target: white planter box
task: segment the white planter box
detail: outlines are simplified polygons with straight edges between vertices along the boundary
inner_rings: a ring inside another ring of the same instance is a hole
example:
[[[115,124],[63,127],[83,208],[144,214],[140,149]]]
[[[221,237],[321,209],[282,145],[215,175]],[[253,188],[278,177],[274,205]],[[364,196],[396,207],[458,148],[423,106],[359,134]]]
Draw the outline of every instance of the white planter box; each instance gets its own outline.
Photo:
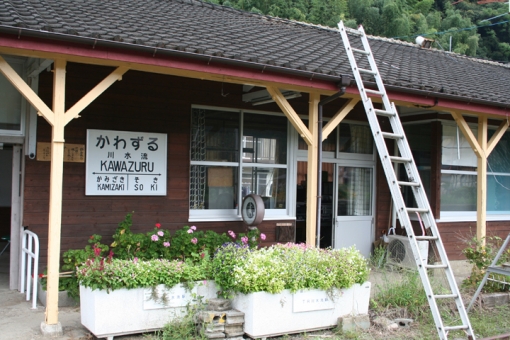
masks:
[[[212,280],[205,283],[197,283],[192,290],[188,290],[181,283],[169,289],[162,284],[155,288],[123,289],[115,290],[108,293],[103,290],[94,290],[80,285],[80,301],[81,323],[97,337],[111,339],[115,336],[153,331],[163,328],[167,323],[178,317],[186,314],[188,305],[192,302],[193,293],[206,299],[216,298],[217,287]]]
[[[337,325],[339,317],[367,314],[370,296],[371,282],[366,282],[361,285],[356,285],[348,289],[335,290],[331,293],[319,290],[312,290],[300,291],[293,294],[287,290],[277,294],[271,294],[263,292],[252,293],[247,295],[241,294],[236,295],[233,300],[233,308],[245,313],[244,332],[252,338],[259,338],[296,333],[333,327]]]

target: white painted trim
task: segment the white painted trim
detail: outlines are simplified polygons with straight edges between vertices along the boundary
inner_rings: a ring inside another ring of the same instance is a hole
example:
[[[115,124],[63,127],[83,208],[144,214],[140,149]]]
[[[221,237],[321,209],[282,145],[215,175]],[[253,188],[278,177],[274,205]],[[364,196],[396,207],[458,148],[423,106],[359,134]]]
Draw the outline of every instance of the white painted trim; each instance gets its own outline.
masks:
[[[9,282],[9,290],[20,289],[19,274],[19,260],[21,257],[21,229],[22,217],[21,215],[23,202],[22,189],[22,165],[23,161],[22,152],[22,146],[18,145],[14,145],[12,155],[12,171],[11,210],[11,230],[10,259]]]

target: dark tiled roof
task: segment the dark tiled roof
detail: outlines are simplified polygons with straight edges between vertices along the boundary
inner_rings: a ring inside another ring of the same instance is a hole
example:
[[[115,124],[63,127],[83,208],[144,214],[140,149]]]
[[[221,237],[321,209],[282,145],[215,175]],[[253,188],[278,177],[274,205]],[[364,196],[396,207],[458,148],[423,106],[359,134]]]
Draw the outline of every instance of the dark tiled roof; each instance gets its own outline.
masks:
[[[334,29],[240,11],[229,8],[193,0],[0,0],[0,32],[15,28],[27,34],[36,32],[58,40],[73,37],[120,43],[129,48],[147,47],[178,52],[185,52],[231,60],[276,66],[283,72],[313,73],[321,77],[334,77],[351,72],[338,31]],[[441,51],[420,49],[415,45],[387,39],[372,37],[371,46],[386,85],[463,97],[468,101],[479,100],[491,102],[499,106],[510,104],[510,68],[504,65],[465,57]]]

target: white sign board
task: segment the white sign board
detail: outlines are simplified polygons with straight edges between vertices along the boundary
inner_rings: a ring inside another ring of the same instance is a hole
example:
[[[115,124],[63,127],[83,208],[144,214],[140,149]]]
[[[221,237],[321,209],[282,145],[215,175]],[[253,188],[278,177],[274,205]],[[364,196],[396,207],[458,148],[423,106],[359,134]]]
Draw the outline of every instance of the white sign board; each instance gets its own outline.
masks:
[[[87,134],[86,161],[86,195],[110,195],[114,196],[127,195],[143,196],[156,195],[166,195],[167,163],[167,135],[159,133],[133,132],[102,130],[96,130],[88,129]]]

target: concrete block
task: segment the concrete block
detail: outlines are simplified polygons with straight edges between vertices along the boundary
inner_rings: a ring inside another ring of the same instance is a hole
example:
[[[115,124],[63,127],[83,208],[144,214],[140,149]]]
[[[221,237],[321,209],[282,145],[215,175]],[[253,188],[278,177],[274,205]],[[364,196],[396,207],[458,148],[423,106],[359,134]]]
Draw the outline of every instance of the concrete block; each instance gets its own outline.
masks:
[[[226,324],[243,324],[244,322],[245,314],[242,312],[235,310],[230,310],[225,312],[226,316]]]
[[[244,333],[244,329],[243,324],[234,324],[232,325],[225,325],[225,334],[228,336],[226,337],[242,336]]]
[[[204,334],[207,339],[224,339],[225,337],[225,333],[221,332],[205,332]]]
[[[210,311],[202,311],[197,314],[197,322],[209,323],[224,324],[225,322],[226,314],[222,312]]]
[[[394,320],[393,319],[394,323],[396,323],[401,327],[410,327],[414,320],[413,319],[405,318],[398,318]]]
[[[222,333],[225,332],[225,324],[223,323],[204,323],[203,326],[204,331],[207,332],[211,333],[222,332]]]
[[[488,307],[491,308],[497,306],[507,305],[510,301],[510,297],[509,293],[490,293],[486,294],[482,294],[482,295],[481,299],[484,307]]]
[[[44,337],[57,338],[63,336],[63,331],[60,321],[56,324],[47,324],[43,321],[42,323],[41,321],[41,331]]]
[[[339,329],[343,332],[347,332],[354,331],[359,329],[363,329],[365,330],[370,328],[370,320],[368,315],[359,315],[357,316],[352,316],[340,317],[338,321],[338,325]]]
[[[212,298],[214,299],[209,299],[207,305],[206,309],[212,311],[224,311],[228,310],[232,308],[230,300],[221,298]]]

